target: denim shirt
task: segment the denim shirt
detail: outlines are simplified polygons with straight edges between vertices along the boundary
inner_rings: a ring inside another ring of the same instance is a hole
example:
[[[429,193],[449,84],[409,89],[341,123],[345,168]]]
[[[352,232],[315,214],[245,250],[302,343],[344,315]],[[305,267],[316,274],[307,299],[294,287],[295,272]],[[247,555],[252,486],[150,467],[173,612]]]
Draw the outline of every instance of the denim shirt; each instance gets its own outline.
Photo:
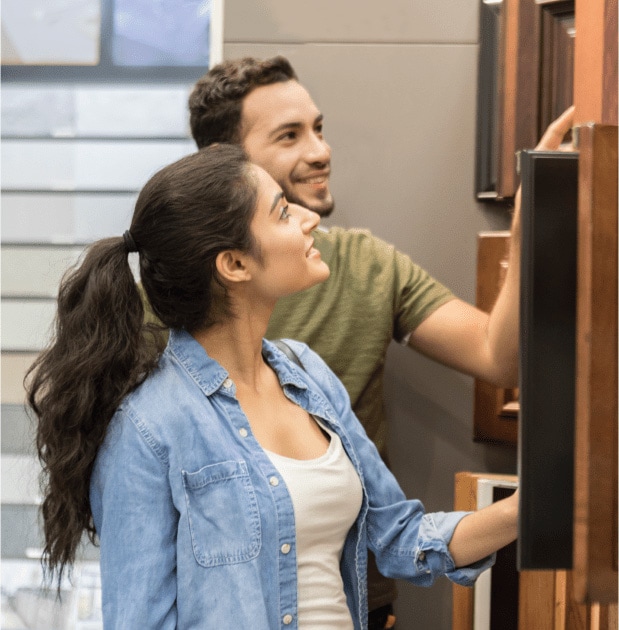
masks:
[[[297,629],[297,581],[293,503],[282,479],[253,435],[248,420],[235,397],[235,387],[228,374],[187,332],[173,330],[157,369],[123,401],[112,420],[96,460],[90,484],[91,507],[101,547],[104,627],[108,630],[232,628],[262,630]],[[388,576],[427,586],[442,574],[458,584],[469,585],[494,562],[492,556],[467,568],[456,569],[447,547],[456,525],[466,513],[426,513],[418,500],[407,500],[351,409],[346,390],[324,362],[304,344],[289,341],[306,370],[291,363],[273,344],[263,341],[264,356],[277,375],[287,397],[324,422],[340,439],[361,480],[363,495],[362,508],[344,543],[341,565],[345,593],[356,630],[367,627],[366,559],[368,547],[375,553],[379,569]]]

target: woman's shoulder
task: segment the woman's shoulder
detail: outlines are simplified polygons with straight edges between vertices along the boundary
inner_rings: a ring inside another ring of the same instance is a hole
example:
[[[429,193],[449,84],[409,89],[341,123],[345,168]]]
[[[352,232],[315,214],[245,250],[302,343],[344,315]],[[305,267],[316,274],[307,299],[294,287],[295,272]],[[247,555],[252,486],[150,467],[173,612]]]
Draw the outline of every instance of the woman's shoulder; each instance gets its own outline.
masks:
[[[123,417],[134,424],[143,435],[149,435],[152,440],[163,443],[176,441],[177,437],[182,439],[183,423],[179,423],[178,418],[190,419],[195,413],[195,409],[200,406],[204,414],[205,397],[196,385],[183,370],[178,368],[165,351],[157,367],[132,391],[124,398],[118,410]]]

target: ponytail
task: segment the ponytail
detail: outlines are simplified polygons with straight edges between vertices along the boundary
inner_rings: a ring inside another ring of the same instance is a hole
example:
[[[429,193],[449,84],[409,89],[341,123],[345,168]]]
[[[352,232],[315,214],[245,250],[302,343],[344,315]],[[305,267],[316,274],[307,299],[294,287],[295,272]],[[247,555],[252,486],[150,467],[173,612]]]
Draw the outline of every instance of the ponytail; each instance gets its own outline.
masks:
[[[191,332],[205,328],[231,314],[228,296],[219,289],[216,261],[219,252],[230,249],[259,252],[250,228],[257,200],[257,186],[246,155],[240,147],[220,144],[191,154],[160,170],[146,184],[138,196],[130,230],[120,237],[101,240],[90,247],[81,265],[71,269],[60,284],[54,336],[50,345],[41,353],[26,375],[28,402],[37,417],[36,446],[42,466],[43,514],[45,542],[43,563],[49,577],[60,580],[66,567],[72,566],[84,530],[94,544],[95,532],[89,498],[89,487],[93,465],[111,419],[123,398],[147,377],[154,368],[165,343],[162,326],[151,321],[146,324],[142,299],[128,263],[128,252],[139,251],[141,281],[149,302],[164,328],[181,328]]]
[[[44,543],[43,565],[48,579],[56,579],[59,587],[65,567],[73,565],[84,530],[94,544],[95,532],[89,498],[90,479],[96,455],[112,416],[125,395],[139,384],[155,366],[158,357],[152,342],[155,336],[147,338],[142,301],[128,262],[126,238],[108,238],[93,244],[88,250],[83,262],[69,271],[61,281],[52,342],[41,353],[29,369],[25,379],[28,403],[37,416],[36,445],[42,468]]]

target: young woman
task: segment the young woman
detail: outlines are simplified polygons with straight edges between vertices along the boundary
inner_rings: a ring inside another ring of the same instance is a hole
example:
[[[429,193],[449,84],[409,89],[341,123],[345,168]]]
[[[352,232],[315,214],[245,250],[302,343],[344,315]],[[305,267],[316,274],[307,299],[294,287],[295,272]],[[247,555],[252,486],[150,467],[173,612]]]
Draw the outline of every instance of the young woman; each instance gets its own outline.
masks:
[[[442,574],[461,584],[470,584],[492,562],[491,553],[516,538],[517,499],[512,497],[476,513],[426,513],[419,501],[407,500],[351,410],[347,392],[323,361],[305,345],[290,341],[304,368],[295,365],[263,337],[276,299],[326,280],[330,272],[312,243],[319,216],[299,206],[288,205],[279,186],[266,172],[249,162],[239,147],[215,144],[162,169],[145,186],[138,199],[130,230],[122,236],[93,244],[81,264],[63,280],[59,294],[55,339],[34,364],[29,377],[29,401],[38,417],[38,448],[47,485],[43,505],[47,569],[57,577],[72,564],[83,531],[100,542],[104,624],[107,629],[232,628],[363,629],[366,625],[366,551],[371,547],[384,574],[427,586]],[[142,284],[155,314],[171,331],[167,348],[155,358],[139,293],[128,264],[128,253],[138,251]]]

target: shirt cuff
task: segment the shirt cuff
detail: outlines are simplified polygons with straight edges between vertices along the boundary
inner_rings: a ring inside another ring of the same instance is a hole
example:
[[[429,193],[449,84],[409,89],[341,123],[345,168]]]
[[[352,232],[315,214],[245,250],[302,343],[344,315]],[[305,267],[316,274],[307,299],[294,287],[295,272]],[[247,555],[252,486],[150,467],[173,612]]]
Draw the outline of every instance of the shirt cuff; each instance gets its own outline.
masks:
[[[495,563],[496,553],[465,567],[456,568],[448,549],[448,545],[452,537],[456,526],[469,512],[438,512],[424,515],[419,531],[419,546],[416,551],[414,561],[419,575],[427,574],[429,582],[439,575],[444,575],[453,582],[465,586],[472,586],[481,573],[491,567]]]

